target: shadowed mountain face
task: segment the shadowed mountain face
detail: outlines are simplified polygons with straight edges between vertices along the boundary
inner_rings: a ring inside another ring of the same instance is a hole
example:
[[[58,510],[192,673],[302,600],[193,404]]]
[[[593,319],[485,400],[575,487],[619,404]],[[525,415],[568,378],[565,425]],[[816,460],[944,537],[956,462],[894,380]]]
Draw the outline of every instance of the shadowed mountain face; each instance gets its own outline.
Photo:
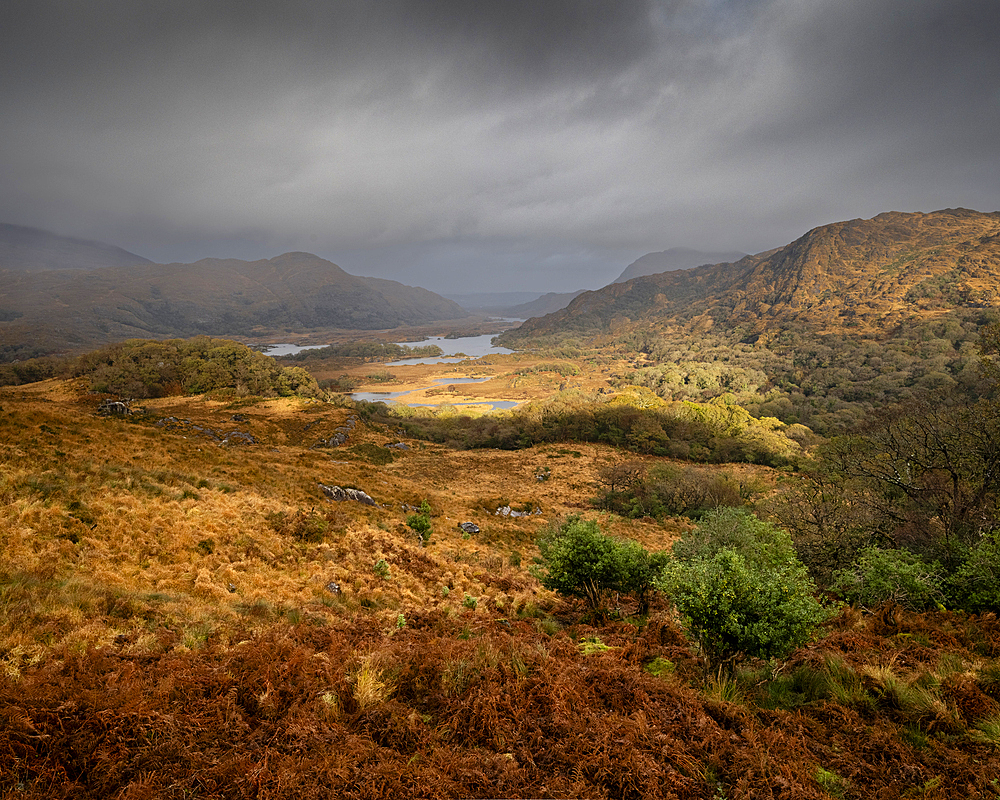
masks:
[[[287,253],[272,259],[249,262],[232,259],[207,259],[191,264],[147,265],[86,271],[0,272],[0,338],[10,355],[18,344],[29,342],[56,350],[102,343],[133,337],[163,337],[249,335],[314,328],[379,329],[468,316],[458,305],[426,290],[391,281],[352,276],[330,262],[309,253]]]
[[[748,254],[740,252],[706,252],[684,248],[672,248],[665,251],[646,254],[627,267],[614,283],[621,283],[636,277],[683,269],[688,269],[709,264],[729,263],[738,261]]]
[[[149,260],[112,245],[100,242],[60,236],[44,230],[0,223],[0,270],[33,271],[62,270],[89,270],[107,267],[124,267],[141,264],[152,264]]]
[[[561,311],[524,323],[508,340],[568,330],[607,330],[638,325],[677,326],[696,332],[718,326],[741,329],[753,337],[794,325],[825,332],[886,333],[908,318],[936,316],[956,307],[1000,307],[1000,212],[982,213],[959,208],[930,213],[884,213],[872,219],[841,222],[814,229],[788,246],[738,261],[640,277],[580,295]]]

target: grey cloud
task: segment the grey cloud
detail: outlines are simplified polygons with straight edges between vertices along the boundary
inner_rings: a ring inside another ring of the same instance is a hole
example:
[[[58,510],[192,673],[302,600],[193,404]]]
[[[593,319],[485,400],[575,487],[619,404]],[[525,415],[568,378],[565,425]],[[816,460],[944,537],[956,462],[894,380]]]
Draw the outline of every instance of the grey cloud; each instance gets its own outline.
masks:
[[[571,290],[613,279],[635,255],[674,246],[752,251],[783,244],[816,224],[888,210],[926,210],[960,204],[989,211],[1000,207],[1000,159],[994,133],[1000,128],[1000,8],[994,0],[642,0],[372,0],[368,2],[194,2],[9,0],[0,6],[0,99],[6,111],[0,119],[0,220],[108,240],[159,261],[192,260],[206,256],[262,257],[297,248],[344,260],[343,267],[440,289],[455,283],[534,281],[528,288]]]

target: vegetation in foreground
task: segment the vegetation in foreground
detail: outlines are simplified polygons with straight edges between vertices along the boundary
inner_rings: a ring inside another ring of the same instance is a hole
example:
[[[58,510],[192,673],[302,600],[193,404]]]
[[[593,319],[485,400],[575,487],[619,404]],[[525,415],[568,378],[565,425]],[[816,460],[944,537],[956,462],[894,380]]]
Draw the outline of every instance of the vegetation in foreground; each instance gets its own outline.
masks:
[[[293,397],[267,399],[233,387],[197,397],[153,397],[141,413],[106,419],[95,414],[99,398],[78,380],[7,389],[0,396],[2,537],[0,683],[0,791],[11,797],[511,796],[590,797],[986,797],[1000,785],[996,754],[1000,701],[1000,629],[987,605],[970,614],[882,605],[882,595],[856,599],[869,611],[841,610],[827,622],[798,558],[817,576],[822,560],[802,544],[819,518],[851,536],[874,531],[888,540],[861,543],[841,569],[866,567],[867,546],[893,543],[927,561],[943,541],[936,523],[914,536],[918,513],[903,496],[881,491],[876,475],[843,476],[823,451],[804,479],[761,465],[739,465],[743,478],[686,517],[619,514],[677,481],[708,485],[714,469],[556,435],[513,454],[490,448],[458,450],[414,438],[364,408]],[[837,481],[866,501],[881,497],[884,516],[857,520],[859,500],[829,509],[794,493],[823,479]],[[991,569],[991,551],[963,527],[951,569]],[[775,525],[736,507],[751,503],[759,516],[794,506],[809,524],[787,525],[797,550]],[[329,500],[321,485],[364,489],[376,505]],[[890,587],[912,562],[875,560]],[[921,498],[933,497],[939,466],[920,474]],[[645,408],[623,405],[618,412],[641,422]],[[740,488],[778,485],[784,501],[770,492]],[[958,483],[963,488],[980,473],[970,467]]]

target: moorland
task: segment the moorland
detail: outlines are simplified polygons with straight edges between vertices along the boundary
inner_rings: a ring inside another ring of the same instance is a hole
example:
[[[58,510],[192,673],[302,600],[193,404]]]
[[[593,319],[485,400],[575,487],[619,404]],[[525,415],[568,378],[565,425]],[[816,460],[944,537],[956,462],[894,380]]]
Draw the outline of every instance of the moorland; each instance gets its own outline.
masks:
[[[329,797],[940,798],[1000,796],[1000,430],[998,410],[998,217],[963,211],[888,216],[818,228],[777,253],[615,284],[501,336],[517,352],[451,364],[395,365],[394,331],[338,336],[334,346],[274,360],[227,338],[135,339],[72,355],[3,365],[0,395],[0,716],[0,792],[5,797]],[[389,388],[432,408],[353,401],[350,391]],[[427,326],[427,335],[464,330],[461,322]],[[517,401],[512,410],[488,412],[493,400]]]

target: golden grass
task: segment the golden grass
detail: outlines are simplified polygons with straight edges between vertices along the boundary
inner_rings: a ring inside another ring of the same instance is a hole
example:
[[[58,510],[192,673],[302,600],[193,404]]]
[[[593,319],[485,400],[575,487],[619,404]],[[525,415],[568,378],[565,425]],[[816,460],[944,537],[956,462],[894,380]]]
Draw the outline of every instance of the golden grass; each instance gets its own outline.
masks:
[[[366,660],[353,675],[353,696],[359,708],[363,710],[372,706],[383,703],[392,695],[396,688],[395,681],[390,677],[372,660]]]
[[[145,401],[146,416],[131,420],[98,417],[98,399],[71,380],[0,389],[0,596],[17,595],[0,621],[0,649],[10,666],[57,648],[115,644],[140,651],[151,646],[158,630],[173,630],[179,646],[194,650],[210,641],[235,640],[279,622],[332,622],[364,615],[387,631],[415,609],[461,615],[511,617],[554,599],[529,573],[538,532],[569,513],[596,517],[608,533],[637,540],[648,549],[666,549],[689,522],[626,519],[592,510],[599,468],[622,458],[613,448],[595,445],[543,445],[522,451],[460,451],[413,440],[388,463],[372,463],[367,454],[399,440],[398,432],[357,423],[345,448],[316,447],[345,423],[354,409],[293,398],[235,401],[231,398],[175,397]],[[319,484],[359,487],[374,497],[379,507],[329,501]],[[406,516],[425,499],[430,504],[433,533],[426,548],[405,524]],[[281,519],[314,519],[321,533],[312,540],[294,536],[294,527],[274,523]],[[211,432],[251,432],[257,444],[223,446]],[[542,509],[538,515],[510,519],[494,513],[500,505]],[[467,520],[480,526],[480,533],[468,536],[457,527]],[[389,575],[381,578],[372,568],[383,559]]]

